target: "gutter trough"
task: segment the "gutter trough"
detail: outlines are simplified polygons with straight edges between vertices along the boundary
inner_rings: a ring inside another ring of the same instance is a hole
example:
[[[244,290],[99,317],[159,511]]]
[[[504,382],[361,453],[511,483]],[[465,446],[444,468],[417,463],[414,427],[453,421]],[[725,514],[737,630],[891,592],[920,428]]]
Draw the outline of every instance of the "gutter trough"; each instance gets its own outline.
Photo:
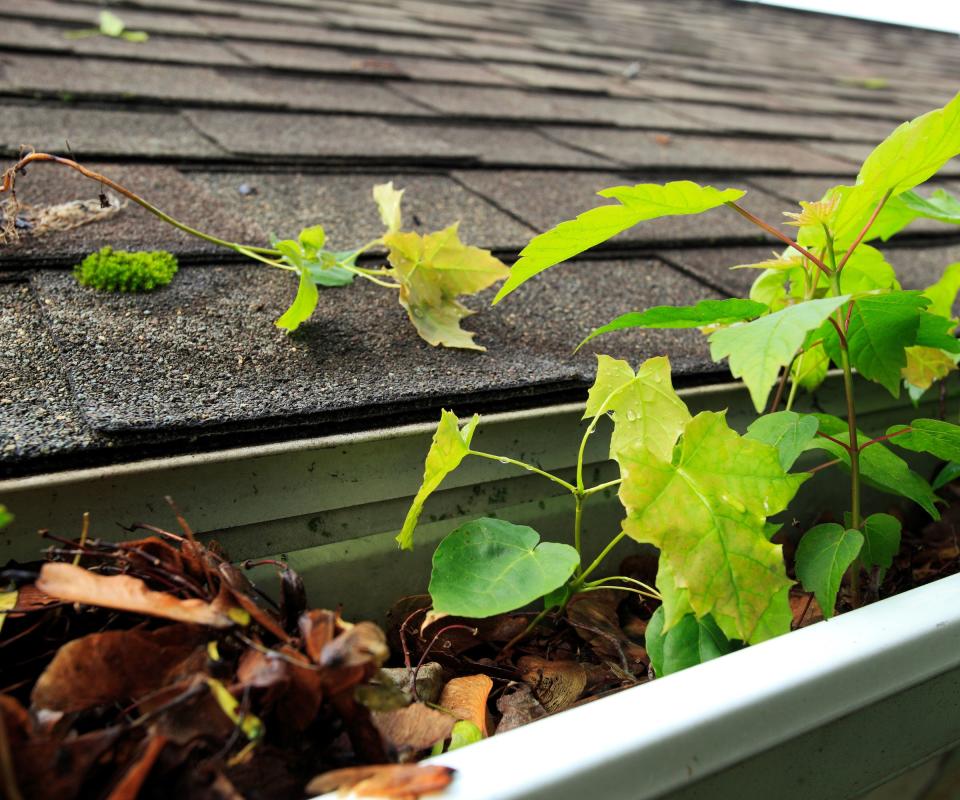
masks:
[[[739,800],[838,800],[859,795],[960,742],[960,576],[954,576],[667,677],[589,703],[435,759],[456,768],[458,777],[442,797],[452,800],[602,799]],[[17,517],[0,535],[0,560],[34,561],[45,544],[35,533],[43,528],[65,536],[78,536],[82,511],[91,512],[91,535],[112,539],[142,536],[117,529],[140,521],[171,529],[177,523],[162,497],[171,495],[201,538],[218,540],[235,560],[283,556],[303,575],[311,606],[344,607],[346,618],[384,620],[386,610],[399,597],[425,592],[434,544],[466,519],[494,515],[536,528],[546,539],[565,540],[571,529],[572,498],[552,483],[518,469],[483,459],[466,459],[427,503],[413,553],[399,553],[393,540],[421,480],[424,459],[435,425],[421,424],[0,481],[0,499]],[[473,441],[476,449],[517,457],[565,477],[572,474],[582,429],[580,403],[483,416]],[[935,416],[935,408],[914,408],[861,381],[856,387],[862,427],[870,433],[917,416]],[[742,386],[732,384],[680,390],[692,413],[727,407],[729,423],[741,432],[756,415]],[[595,494],[584,509],[585,558],[591,558],[619,529],[623,511],[614,492]],[[823,508],[845,508],[845,481],[821,478],[807,482],[794,502],[803,523]],[[603,431],[589,442],[584,463],[588,484],[616,477]],[[842,415],[845,406],[839,381],[832,377],[817,394],[815,409]],[[865,508],[889,508],[890,497],[864,492]],[[251,577],[269,589],[275,572],[266,566]],[[611,570],[632,545],[621,544],[609,560]]]

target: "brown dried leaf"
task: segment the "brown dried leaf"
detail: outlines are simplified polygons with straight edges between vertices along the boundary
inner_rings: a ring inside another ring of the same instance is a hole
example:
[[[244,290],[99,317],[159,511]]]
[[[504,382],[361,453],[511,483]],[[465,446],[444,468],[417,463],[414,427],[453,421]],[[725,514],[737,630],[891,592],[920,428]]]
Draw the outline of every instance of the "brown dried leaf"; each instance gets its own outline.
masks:
[[[279,656],[275,656],[253,649],[248,649],[241,657],[237,666],[236,680],[245,687],[258,688],[262,689],[274,687],[290,680],[288,662]]]
[[[239,570],[228,562],[218,564],[218,571],[222,580],[217,602],[228,605],[235,604],[240,606],[255,622],[282,642],[288,642],[290,638],[279,622],[270,611],[262,607],[255,597],[255,590],[253,586]]]
[[[299,618],[298,625],[305,649],[312,661],[320,663],[322,650],[336,635],[338,617],[335,612],[321,609],[312,609],[304,612]]]
[[[161,736],[154,736],[141,745],[139,756],[129,767],[119,782],[110,793],[107,800],[136,800],[144,783],[166,744],[167,740]]]
[[[371,719],[386,744],[399,754],[412,753],[424,750],[449,737],[456,720],[453,716],[433,709],[422,703],[415,703],[405,708],[393,711],[371,712]]]
[[[428,662],[421,665],[416,672],[416,687],[417,699],[425,703],[435,704],[439,701],[443,687],[443,668],[438,662]],[[414,669],[402,668],[383,668],[377,674],[377,679],[384,683],[388,683],[404,692],[408,703],[414,700],[410,690]]]
[[[611,661],[625,671],[633,675],[645,672],[647,661],[646,650],[627,636],[620,626],[618,616],[618,607],[624,598],[622,593],[612,590],[598,590],[575,595],[568,605],[566,611],[567,618],[581,639],[589,643],[594,652],[602,658]]]
[[[351,789],[357,797],[417,798],[423,795],[441,791],[450,784],[455,770],[439,765],[385,764],[362,767],[350,767],[333,771],[317,776],[308,783],[305,791],[309,794],[321,794],[338,789]]]
[[[99,762],[116,746],[117,739],[121,732],[119,726],[97,730],[64,739],[49,737],[33,737],[14,747],[13,757],[18,788],[25,800],[62,800],[84,797],[82,790],[90,772],[100,766]]]
[[[279,698],[277,705],[278,716],[292,726],[295,731],[302,731],[312,723],[320,709],[324,697],[323,678],[321,672],[311,666],[309,660],[301,653],[288,646],[283,646],[280,651],[290,659],[302,662],[304,666],[300,667],[288,662],[287,667],[289,678],[288,690]]]
[[[465,720],[474,724],[481,732],[484,737],[489,735],[487,723],[487,701],[494,682],[486,675],[478,674],[451,679],[444,688],[440,700],[439,705],[459,720]]]
[[[72,712],[138,697],[164,687],[181,672],[184,663],[201,645],[203,640],[202,629],[187,625],[171,625],[152,631],[133,629],[90,634],[62,645],[36,682],[31,695],[32,707],[67,712]]]
[[[496,733],[502,733],[519,727],[535,720],[546,716],[547,712],[535,697],[530,686],[523,684],[513,684],[512,691],[506,692],[497,700],[497,707],[502,715],[501,719],[496,729]]]
[[[41,591],[60,600],[125,611],[219,628],[232,627],[235,623],[228,614],[229,609],[217,604],[212,604],[196,598],[181,599],[165,592],[153,591],[141,580],[127,575],[104,576],[68,563],[51,562],[44,564],[36,584]]]
[[[323,666],[336,669],[364,666],[372,666],[377,669],[385,662],[389,655],[384,632],[372,622],[360,622],[352,626],[343,633],[322,647],[318,661]]]
[[[522,672],[522,680],[531,687],[537,699],[547,712],[554,713],[570,707],[580,698],[587,684],[587,673],[582,664],[575,661],[550,661],[533,655],[521,657],[518,664]]]

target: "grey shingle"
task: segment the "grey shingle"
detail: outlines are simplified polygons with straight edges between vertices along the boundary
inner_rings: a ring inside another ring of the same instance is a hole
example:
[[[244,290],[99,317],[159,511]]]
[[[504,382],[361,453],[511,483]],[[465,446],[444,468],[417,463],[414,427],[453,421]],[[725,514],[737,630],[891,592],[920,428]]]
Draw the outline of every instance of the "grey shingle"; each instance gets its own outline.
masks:
[[[129,201],[120,212],[103,220],[64,231],[53,231],[40,235],[24,234],[16,243],[4,245],[0,269],[40,260],[65,265],[77,263],[83,256],[108,244],[118,249],[143,250],[163,249],[193,260],[200,256],[224,257],[229,251],[175,229]],[[186,179],[171,167],[86,163],[88,167],[132,190],[168,214],[220,238],[252,244],[267,245],[267,235],[254,222],[221,203],[215,195]],[[96,201],[101,186],[69,169],[50,164],[38,164],[29,168],[27,174],[17,179],[17,195],[21,203],[37,208],[77,200]]]
[[[57,452],[82,450],[92,443],[93,437],[77,414],[68,384],[62,370],[58,352],[42,320],[42,316],[28,284],[24,282],[0,282],[0,407],[0,475],[17,462],[38,458]]]
[[[240,171],[224,173],[188,173],[189,179],[214,195],[227,211],[243,218],[256,220],[262,228],[282,237],[293,236],[303,227],[316,224],[324,226],[330,246],[336,249],[349,249],[382,235],[383,226],[370,192],[375,184],[393,181],[395,187],[406,191],[402,202],[404,228],[424,233],[441,229],[460,219],[460,236],[469,244],[502,251],[519,250],[532,236],[531,230],[447,177],[382,173],[357,175],[318,174],[294,175]],[[237,188],[242,183],[255,190],[255,194],[241,195]]]
[[[211,68],[126,62],[120,66],[114,60],[83,59],[55,56],[17,55],[4,56],[5,65],[0,77],[0,87],[3,91],[26,95],[40,93],[57,96],[68,95],[125,100],[134,97],[166,101],[204,102],[216,104],[237,103],[270,104],[269,99],[230,80]]]
[[[189,160],[212,157],[224,159],[228,154],[205,137],[182,116],[174,111],[123,111],[78,107],[64,103],[57,105],[7,104],[0,107],[0,152],[6,157],[15,156],[23,143],[39,151],[66,152],[66,140],[76,157],[117,156],[168,157]]]
[[[740,172],[756,171],[841,174],[850,168],[848,164],[836,158],[786,142],[723,137],[714,137],[577,127],[555,126],[544,130],[555,140],[598,154],[631,168],[657,170],[686,169],[713,169]]]
[[[472,159],[471,154],[448,144],[438,137],[429,135],[429,128],[394,125],[376,117],[362,118],[335,115],[279,114],[202,110],[188,110],[183,113],[203,132],[231,153],[262,159],[279,156],[301,157],[310,159],[382,162],[388,159],[425,163],[450,160],[467,161]]]
[[[540,171],[477,171],[457,172],[456,179],[527,221],[537,232],[542,232],[591,208],[611,202],[595,195],[599,190],[611,186],[632,185],[637,182],[626,175],[603,173]],[[760,241],[770,237],[729,209],[721,208],[700,215],[671,217],[643,222],[611,239],[611,246],[652,246],[680,241],[721,241],[725,239],[751,239]],[[748,209],[776,225],[780,220],[779,213],[784,203],[760,191],[752,191],[742,202]],[[715,182],[721,188],[742,186],[735,178]],[[710,184],[711,179],[704,179],[701,183]]]
[[[487,306],[491,293],[468,302],[481,311],[468,324],[489,349],[487,354],[433,348],[417,338],[393,293],[368,284],[321,292],[320,305],[312,320],[287,338],[271,324],[296,293],[289,275],[258,267],[183,268],[169,288],[144,295],[112,295],[81,289],[65,274],[47,271],[37,275],[37,287],[83,413],[96,429],[116,433],[147,429],[160,433],[186,428],[267,426],[309,421],[343,422],[407,409],[421,418],[432,418],[441,405],[466,409],[482,401],[501,401],[518,393],[581,389],[592,380],[595,352],[604,351],[636,361],[669,350],[675,370],[682,375],[713,370],[703,339],[695,332],[635,331],[572,355],[573,348],[590,330],[639,303],[691,303],[711,293],[689,279],[655,262],[595,262],[549,270],[493,309]]]

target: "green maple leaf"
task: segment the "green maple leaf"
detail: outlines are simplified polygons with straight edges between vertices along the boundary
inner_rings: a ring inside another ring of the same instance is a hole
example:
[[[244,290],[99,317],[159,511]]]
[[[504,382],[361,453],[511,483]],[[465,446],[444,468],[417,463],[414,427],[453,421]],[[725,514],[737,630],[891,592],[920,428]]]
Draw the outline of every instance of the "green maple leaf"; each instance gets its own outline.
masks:
[[[412,549],[414,531],[419,520],[425,502],[432,492],[436,490],[445,477],[459,466],[463,459],[469,454],[471,441],[480,417],[476,415],[461,429],[456,415],[451,411],[443,410],[438,427],[434,435],[426,458],[423,480],[407,514],[402,528],[396,539],[402,549]]]
[[[584,419],[592,418],[603,413],[611,413],[614,425],[610,448],[610,457],[616,460],[624,447],[643,447],[649,449],[662,459],[669,459],[677,439],[690,417],[687,407],[676,394],[672,385],[670,363],[668,357],[656,357],[646,360],[635,373],[627,362],[600,355],[598,359],[597,377],[589,393]]]
[[[931,301],[928,307],[928,312],[942,317],[953,318],[953,308],[960,290],[960,262],[947,265],[940,279],[935,283],[923,291],[923,295]]]
[[[456,300],[457,296],[475,293],[506,277],[510,273],[505,265],[485,250],[463,244],[458,237],[458,222],[443,230],[422,236],[413,232],[397,232],[385,234],[383,241],[389,249],[388,257],[400,285],[399,300],[421,337],[431,345],[480,350],[486,349],[473,342],[473,333],[460,329],[461,320],[473,313]]]
[[[563,222],[552,229],[534,238],[520,253],[520,258],[512,267],[509,278],[493,301],[497,303],[525,282],[542,271],[602,243],[642,221],[668,216],[697,214],[736,200],[745,194],[743,190],[731,189],[719,190],[711,186],[701,186],[690,181],[674,181],[664,185],[652,184],[613,187],[597,192],[602,197],[616,199],[620,203],[601,206],[585,212],[573,220]]]
[[[851,364],[866,378],[880,383],[895,397],[899,396],[902,371],[907,362],[905,349],[916,344],[923,310],[929,302],[918,292],[899,291],[885,294],[861,296],[853,300],[846,334]],[[836,364],[841,362],[839,338],[834,328],[825,325],[822,330],[825,348]]]
[[[833,522],[816,526],[807,531],[801,540],[796,552],[796,574],[806,590],[814,593],[825,617],[829,618],[834,615],[837,595],[843,575],[859,554],[864,542],[864,535],[856,530],[849,530]]]
[[[890,443],[910,451],[929,453],[944,461],[960,461],[960,426],[944,421],[932,419],[918,419],[912,421],[909,426],[897,425],[890,428],[887,433]]]
[[[711,356],[717,362],[728,356],[730,370],[734,377],[741,377],[747,385],[757,411],[762,413],[771,388],[777,380],[780,369],[790,363],[809,331],[818,328],[829,315],[847,301],[848,297],[843,296],[808,301],[746,323],[715,331],[710,337]]]
[[[708,300],[702,301],[693,306],[676,307],[672,306],[660,306],[652,307],[642,312],[629,312],[618,317],[606,325],[596,329],[578,345],[577,350],[597,336],[619,330],[633,328],[673,329],[696,328],[714,325],[724,325],[758,317],[766,313],[768,309],[766,305],[747,299],[732,298],[723,300]]]
[[[934,519],[939,519],[939,513],[936,507],[937,498],[928,482],[910,468],[906,462],[880,442],[861,450],[859,459],[861,476],[866,483],[889,493],[905,497],[917,503]],[[819,431],[834,438],[837,442],[821,437],[816,437],[807,445],[807,449],[817,449],[826,451],[849,467],[850,459],[848,451],[839,442],[845,444],[850,442],[848,423],[832,415],[816,414],[820,424]],[[862,446],[872,438],[858,430],[858,444]]]
[[[761,416],[748,427],[745,438],[754,439],[775,447],[778,452],[781,465],[784,470],[789,470],[809,443],[816,435],[820,422],[814,415],[804,415],[791,411],[781,411]]]
[[[788,618],[782,607],[771,613],[772,603],[786,604],[786,596],[782,590],[790,585],[784,567],[781,548],[767,540],[766,517],[784,510],[807,475],[787,475],[780,465],[778,450],[764,443],[743,438],[727,426],[724,413],[701,412],[686,425],[680,448],[668,462],[643,447],[620,452],[623,479],[619,496],[628,513],[622,530],[634,539],[659,547],[678,588],[686,589],[689,602],[698,618],[711,613],[727,637],[755,642],[785,630],[781,623]],[[770,618],[779,620],[780,630],[769,624]]]

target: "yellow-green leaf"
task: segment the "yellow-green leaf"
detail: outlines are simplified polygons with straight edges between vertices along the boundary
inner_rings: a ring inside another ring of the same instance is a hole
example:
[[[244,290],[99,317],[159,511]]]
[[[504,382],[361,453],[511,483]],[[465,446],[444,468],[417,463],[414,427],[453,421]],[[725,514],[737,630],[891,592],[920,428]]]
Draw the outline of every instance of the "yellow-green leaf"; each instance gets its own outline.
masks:
[[[536,237],[521,251],[520,258],[512,267],[509,278],[493,301],[497,303],[525,282],[542,271],[589,249],[607,240],[642,221],[668,216],[698,214],[738,199],[746,193],[737,189],[719,190],[711,186],[702,186],[690,181],[674,181],[663,185],[651,184],[612,187],[598,192],[601,197],[616,199],[620,203],[602,206],[586,211],[573,220],[562,222],[552,229]]]
[[[456,296],[477,293],[510,274],[505,265],[485,250],[463,244],[458,237],[458,222],[443,230],[423,236],[413,232],[391,233],[382,238],[389,249],[388,258],[401,285],[399,299],[422,338],[432,345],[481,350],[486,349],[473,342],[474,333],[460,329],[460,321],[472,312],[456,300]]]
[[[392,181],[387,183],[375,185],[373,189],[373,197],[378,207],[381,219],[389,234],[399,231],[401,226],[401,202],[404,190],[395,190]]]
[[[935,381],[941,380],[957,368],[954,358],[939,348],[922,346],[906,347],[906,365],[902,369],[902,376],[911,385],[924,391],[930,388]]]
[[[628,513],[622,530],[634,539],[660,547],[662,560],[667,558],[676,586],[687,591],[688,601],[698,618],[711,613],[727,636],[753,643],[782,631],[767,621],[786,617],[768,613],[790,582],[786,575],[780,546],[772,544],[766,536],[766,517],[783,511],[808,475],[788,475],[781,466],[777,450],[764,443],[743,438],[727,426],[724,413],[702,412],[691,420],[684,431],[680,452],[669,462],[642,448],[621,452],[622,482],[619,495]]]
[[[275,322],[276,326],[290,333],[297,329],[301,323],[309,319],[316,307],[319,297],[317,286],[307,270],[302,268],[299,275],[298,291],[292,305]]]
[[[457,468],[469,451],[473,435],[480,418],[477,414],[461,429],[456,415],[451,411],[443,410],[440,421],[426,458],[423,482],[414,499],[401,530],[396,539],[402,549],[412,549],[414,532],[426,500],[448,474]]]
[[[923,295],[932,302],[927,308],[928,312],[950,319],[954,318],[953,307],[960,289],[960,262],[947,265],[940,279],[935,283],[923,291]]]
[[[614,425],[610,447],[610,457],[618,460],[620,451],[626,448],[643,447],[652,450],[660,459],[669,460],[677,439],[690,417],[687,407],[676,394],[672,385],[670,361],[664,356],[651,358],[644,362],[635,374],[627,362],[599,355],[597,377],[589,394],[584,419],[591,418],[603,413],[611,413]]]
[[[757,411],[762,413],[768,396],[781,368],[789,364],[804,341],[807,332],[816,328],[835,310],[848,300],[847,296],[841,296],[810,301],[787,307],[777,312],[744,324],[736,325],[716,331],[710,337],[711,357],[716,361],[728,357],[730,370],[734,377],[742,377],[749,390]]]
[[[874,149],[864,162],[858,176],[857,183],[880,193],[891,191],[894,196],[922,183],[934,175],[948,161],[960,153],[960,93],[942,108],[933,110],[902,124]]]

